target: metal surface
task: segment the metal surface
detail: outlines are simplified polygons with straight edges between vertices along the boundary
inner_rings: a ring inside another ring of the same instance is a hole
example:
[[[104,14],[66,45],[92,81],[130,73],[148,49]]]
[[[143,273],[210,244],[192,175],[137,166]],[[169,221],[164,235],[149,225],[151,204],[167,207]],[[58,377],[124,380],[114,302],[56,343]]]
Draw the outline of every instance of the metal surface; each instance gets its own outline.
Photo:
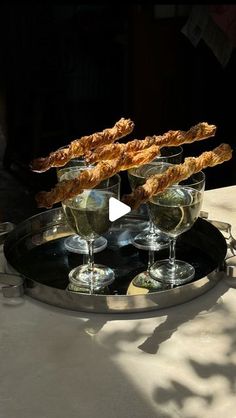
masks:
[[[225,269],[227,277],[232,278],[236,278],[236,256],[232,256],[232,257],[227,258],[226,263],[226,267]]]
[[[198,219],[192,229],[181,236],[177,242],[177,256],[192,263],[195,267],[196,275],[192,282],[172,289],[163,289],[145,294],[133,295],[126,294],[129,285],[133,278],[147,267],[147,252],[135,248],[131,243],[132,237],[147,226],[146,220],[137,216],[129,215],[115,222],[107,235],[108,245],[106,249],[100,253],[95,255],[95,262],[108,265],[115,270],[116,279],[106,294],[92,295],[70,292],[66,290],[68,283],[68,272],[74,267],[82,262],[81,254],[69,253],[65,248],[63,239],[71,233],[66,224],[61,208],[56,208],[42,213],[26,220],[20,224],[7,236],[4,246],[4,252],[8,266],[8,272],[18,272],[24,279],[25,293],[38,300],[67,309],[90,312],[117,313],[138,312],[159,309],[186,302],[202,294],[215,285],[219,278],[217,271],[223,267],[227,247],[225,239],[215,226],[202,219]],[[156,252],[156,259],[166,257],[167,250]]]
[[[0,223],[0,244],[1,244],[5,241],[6,237],[10,231],[11,232],[14,228],[14,224],[10,222],[2,222],[4,223]]]
[[[23,295],[24,294],[24,290],[23,283],[24,285],[24,280],[20,275],[12,274],[0,273],[0,283],[2,290],[3,296],[9,298],[19,297]]]
[[[216,220],[209,220],[208,218],[208,222],[209,222],[213,225],[220,230],[226,240],[228,248],[232,254],[233,255],[235,255],[236,253],[236,239],[233,237],[232,232],[232,226],[228,223]]]

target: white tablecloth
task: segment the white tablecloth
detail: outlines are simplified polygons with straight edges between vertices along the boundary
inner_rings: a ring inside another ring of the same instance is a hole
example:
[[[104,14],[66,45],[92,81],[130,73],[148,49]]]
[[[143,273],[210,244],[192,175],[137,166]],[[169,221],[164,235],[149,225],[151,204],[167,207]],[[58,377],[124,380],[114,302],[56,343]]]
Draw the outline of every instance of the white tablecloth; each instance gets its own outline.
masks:
[[[132,314],[89,314],[65,310],[41,303],[26,296],[17,300],[6,299],[0,293],[0,418],[171,418],[236,418],[236,288],[230,288],[223,277],[215,287],[196,299],[181,305],[148,313]],[[203,210],[209,211],[209,217],[231,223],[236,237],[236,186],[205,192]]]

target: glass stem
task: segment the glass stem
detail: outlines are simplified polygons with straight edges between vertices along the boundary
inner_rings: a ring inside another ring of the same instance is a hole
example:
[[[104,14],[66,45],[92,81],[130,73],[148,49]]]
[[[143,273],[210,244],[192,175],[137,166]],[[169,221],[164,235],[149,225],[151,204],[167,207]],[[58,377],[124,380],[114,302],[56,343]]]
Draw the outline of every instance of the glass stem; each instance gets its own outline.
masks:
[[[88,253],[84,253],[83,256],[83,264],[88,264]]]
[[[94,292],[94,258],[93,245],[93,241],[95,240],[89,240],[88,242],[87,240],[88,250],[87,261],[89,274],[90,276],[90,294],[93,294]]]
[[[155,231],[154,226],[154,224],[151,218],[150,217],[149,224],[149,232],[152,236],[153,235]]]
[[[148,262],[147,271],[149,272],[151,266],[154,262],[154,252],[153,250],[149,250],[148,253]]]
[[[169,261],[171,273],[172,274],[174,275],[175,271],[175,267],[176,249],[176,239],[175,237],[170,239],[169,254]]]
[[[151,214],[149,205],[147,205],[147,209],[149,221],[149,227],[148,225],[149,230],[149,234],[152,235],[155,233],[154,224],[151,217]]]

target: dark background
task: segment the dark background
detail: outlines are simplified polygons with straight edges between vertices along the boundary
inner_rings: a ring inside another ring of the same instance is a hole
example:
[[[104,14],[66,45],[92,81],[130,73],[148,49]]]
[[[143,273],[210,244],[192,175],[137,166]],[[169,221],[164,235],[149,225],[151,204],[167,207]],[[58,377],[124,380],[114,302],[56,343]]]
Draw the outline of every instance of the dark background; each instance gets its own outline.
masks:
[[[135,122],[135,131],[125,140],[163,133],[171,129],[187,130],[194,124],[203,121],[218,125],[216,138],[184,146],[184,155],[197,155],[223,142],[230,143],[235,149],[235,71],[236,67],[234,50],[227,65],[224,69],[202,39],[196,47],[180,32],[188,17],[176,15],[160,18],[155,16],[155,5],[82,5],[76,2],[53,2],[49,4],[22,2],[0,4],[0,44],[1,48],[0,83],[0,121],[6,140],[3,162],[3,170],[17,179],[30,196],[40,189],[50,188],[55,182],[55,170],[42,174],[31,173],[28,163],[35,157],[43,156],[76,138],[113,126],[121,117],[130,118]],[[233,160],[220,166],[206,170],[207,178],[206,189],[236,184],[235,155]],[[36,210],[32,199],[32,211]]]

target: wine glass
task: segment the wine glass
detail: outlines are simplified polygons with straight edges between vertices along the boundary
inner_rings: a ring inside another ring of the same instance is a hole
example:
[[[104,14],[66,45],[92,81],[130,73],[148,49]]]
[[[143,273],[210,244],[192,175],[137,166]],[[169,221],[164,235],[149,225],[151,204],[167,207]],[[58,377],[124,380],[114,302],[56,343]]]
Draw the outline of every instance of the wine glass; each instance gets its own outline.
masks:
[[[142,287],[152,288],[152,290],[156,289],[156,290],[163,286],[155,281],[150,275],[150,269],[154,261],[154,251],[166,248],[169,246],[169,239],[167,235],[163,234],[160,230],[156,229],[154,225],[150,216],[150,226],[148,226],[148,230],[144,231],[145,239],[149,241],[147,246],[145,246],[138,241],[138,247],[143,249],[148,250],[148,257],[147,270],[141,272],[134,277],[133,282],[135,284],[142,283]],[[139,167],[128,171],[128,176],[132,190],[138,186],[144,184],[145,180],[152,175],[156,174],[160,174],[169,168],[172,164],[163,162],[150,162]],[[142,233],[137,235],[132,242],[137,247],[136,243],[133,242],[137,236],[139,240],[139,235],[142,235]],[[146,204],[149,210],[149,203]]]
[[[67,222],[72,229],[86,241],[88,255],[86,264],[80,265],[69,272],[69,283],[68,290],[77,291],[81,289],[91,294],[96,293],[113,282],[115,277],[112,269],[107,266],[98,264],[94,264],[94,257],[93,244],[96,238],[108,231],[111,224],[109,217],[109,199],[112,197],[118,199],[120,198],[120,176],[117,174],[103,181],[93,189],[86,189],[72,198],[62,201],[62,207],[66,217]],[[78,167],[71,167],[60,179],[65,180],[72,179],[78,176],[83,169]]]
[[[169,249],[169,259],[159,260],[152,265],[149,270],[151,277],[159,282],[175,285],[180,285],[188,282],[195,276],[195,270],[192,265],[184,261],[176,259],[175,253],[176,251],[176,243],[177,237],[192,227],[199,215],[203,199],[205,187],[205,175],[201,170],[187,179],[166,189],[164,192],[152,197],[149,202],[151,218],[158,229],[168,235],[170,240]]]
[[[167,247],[169,242],[168,238],[163,234],[155,229],[151,218],[149,213],[149,220],[148,228],[134,237],[131,243],[137,248],[145,250],[150,250],[155,251]],[[151,162],[129,170],[128,171],[128,177],[131,188],[133,190],[146,182],[146,179],[155,174],[160,174],[164,172],[171,164],[165,163],[161,163]],[[149,212],[149,205],[147,202],[147,208]]]
[[[77,234],[73,234],[67,238],[64,242],[65,248],[69,251],[76,253],[86,254],[88,250],[86,240],[85,240]],[[82,157],[80,158],[74,158],[70,160],[67,164],[62,167],[58,167],[56,171],[57,171],[57,177],[58,181],[61,181],[61,177],[72,167],[83,167],[83,169],[88,169],[94,167],[91,165],[86,165],[85,161]],[[94,240],[93,249],[94,253],[97,253],[103,250],[107,247],[107,238],[101,236]],[[62,147],[62,149],[64,148],[66,147]]]
[[[128,177],[130,185],[132,190],[137,187],[145,183],[147,178],[154,174],[161,173],[165,168],[164,164],[162,167],[158,163],[165,163],[176,164],[181,163],[182,160],[183,150],[182,146],[175,146],[171,147],[165,147],[161,148],[161,154],[154,159],[151,163],[145,164],[136,168],[128,169]],[[147,205],[147,209],[149,218],[148,227],[143,231],[136,235],[133,239],[132,244],[136,247],[140,249],[147,250],[151,250],[155,251],[164,248],[168,245],[168,239],[156,228],[151,219],[150,214],[149,205]]]

